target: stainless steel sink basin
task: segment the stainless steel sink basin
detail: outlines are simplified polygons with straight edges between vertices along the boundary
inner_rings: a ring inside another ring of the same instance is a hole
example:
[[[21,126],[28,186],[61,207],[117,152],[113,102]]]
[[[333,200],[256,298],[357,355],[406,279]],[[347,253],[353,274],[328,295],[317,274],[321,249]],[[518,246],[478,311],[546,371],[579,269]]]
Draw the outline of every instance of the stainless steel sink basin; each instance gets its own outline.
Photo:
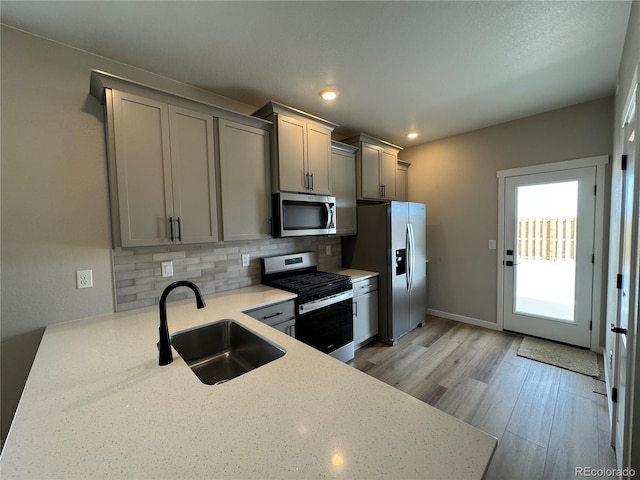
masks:
[[[203,384],[213,385],[225,382],[266,364],[283,356],[285,352],[282,348],[261,337],[233,320],[223,320],[178,332],[171,336],[171,342],[174,348],[189,366]]]

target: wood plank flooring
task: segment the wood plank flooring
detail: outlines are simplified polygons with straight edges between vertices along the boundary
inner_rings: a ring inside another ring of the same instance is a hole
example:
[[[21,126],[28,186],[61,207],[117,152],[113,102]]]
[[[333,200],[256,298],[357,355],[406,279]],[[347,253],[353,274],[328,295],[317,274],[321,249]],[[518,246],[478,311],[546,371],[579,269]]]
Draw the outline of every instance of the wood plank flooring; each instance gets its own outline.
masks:
[[[391,385],[496,437],[498,446],[486,475],[486,479],[563,479],[576,478],[576,467],[615,468],[615,454],[609,443],[608,415],[604,384],[589,377],[517,356],[521,336],[486,329],[427,315],[425,327],[415,329],[404,337],[393,347],[375,342],[360,348],[351,363],[354,367]]]

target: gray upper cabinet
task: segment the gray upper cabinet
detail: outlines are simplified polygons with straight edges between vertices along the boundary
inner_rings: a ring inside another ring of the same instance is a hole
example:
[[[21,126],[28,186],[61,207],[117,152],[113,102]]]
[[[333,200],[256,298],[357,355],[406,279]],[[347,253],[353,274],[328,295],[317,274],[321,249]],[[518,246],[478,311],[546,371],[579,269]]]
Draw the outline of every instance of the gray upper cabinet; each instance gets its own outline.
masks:
[[[218,123],[220,156],[221,197],[222,209],[222,236],[224,241],[266,239],[271,238],[269,221],[271,216],[269,160],[270,136],[268,131],[228,120],[221,119]]]
[[[397,175],[396,180],[397,200],[402,201],[408,201],[408,170],[411,164],[402,160],[398,159],[397,164]]]
[[[121,246],[125,247],[218,241],[216,188],[214,153],[213,117],[204,114],[125,92],[115,90],[107,92],[107,114],[113,133],[112,144],[115,154],[111,166],[115,170]]]
[[[175,243],[199,243],[214,242],[218,240],[217,198],[214,147],[214,120],[212,116],[169,105],[169,115],[173,195],[174,239]]]
[[[403,148],[364,134],[360,134],[342,141],[357,147],[358,151],[356,158],[356,168],[357,198],[364,200],[398,200],[397,185],[397,160],[398,152]]]
[[[331,133],[337,125],[320,118],[275,102],[271,102],[254,113],[254,116],[267,119],[273,123],[272,162],[271,174],[273,192],[280,191],[323,194],[328,195],[333,194],[331,168]]]
[[[334,141],[332,143],[332,173],[333,195],[336,199],[336,204],[337,208],[336,213],[336,233],[340,235],[349,235],[357,233],[356,200],[356,191],[355,158],[357,149],[353,146]]]
[[[105,121],[113,238],[114,247],[127,247],[216,242],[220,240],[240,240],[269,238],[270,194],[269,162],[270,122],[141,84],[105,72],[91,70],[90,93],[105,105],[106,116]]]

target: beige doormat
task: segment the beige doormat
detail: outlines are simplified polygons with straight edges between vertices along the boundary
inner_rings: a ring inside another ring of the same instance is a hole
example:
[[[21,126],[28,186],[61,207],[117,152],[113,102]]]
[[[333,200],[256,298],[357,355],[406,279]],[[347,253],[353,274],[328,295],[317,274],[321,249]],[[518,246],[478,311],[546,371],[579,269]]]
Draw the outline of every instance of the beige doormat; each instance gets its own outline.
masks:
[[[596,378],[600,377],[600,370],[596,353],[588,350],[526,336],[521,343],[517,353],[518,356],[524,357]]]

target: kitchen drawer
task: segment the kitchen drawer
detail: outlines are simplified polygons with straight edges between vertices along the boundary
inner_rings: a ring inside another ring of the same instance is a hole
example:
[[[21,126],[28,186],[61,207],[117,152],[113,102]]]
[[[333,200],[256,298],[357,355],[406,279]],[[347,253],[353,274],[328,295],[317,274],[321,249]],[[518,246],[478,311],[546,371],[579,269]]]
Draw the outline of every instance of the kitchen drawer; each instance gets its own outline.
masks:
[[[354,297],[368,293],[374,291],[378,289],[378,277],[371,277],[365,279],[354,282],[352,286],[353,288],[353,293]]]
[[[295,309],[293,300],[279,303],[256,309],[243,312],[246,314],[271,326],[295,317]]]

